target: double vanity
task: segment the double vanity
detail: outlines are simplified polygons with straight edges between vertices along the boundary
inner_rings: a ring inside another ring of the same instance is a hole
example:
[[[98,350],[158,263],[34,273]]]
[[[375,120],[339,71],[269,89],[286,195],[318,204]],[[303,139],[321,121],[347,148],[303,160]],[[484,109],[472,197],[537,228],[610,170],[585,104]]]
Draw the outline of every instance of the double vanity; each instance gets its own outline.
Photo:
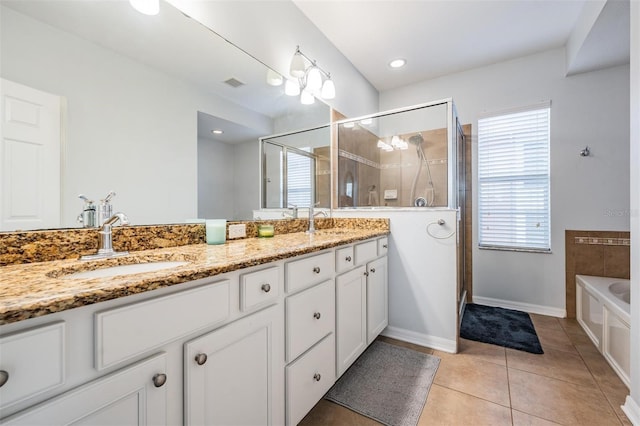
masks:
[[[229,241],[222,245],[193,244],[136,251],[123,258],[86,262],[70,259],[1,266],[0,282],[0,414],[0,424],[226,424],[297,424],[388,324],[387,279],[388,220],[369,220],[363,225],[354,220],[327,219],[328,226],[311,234],[303,232],[278,233],[272,238],[249,238]]]

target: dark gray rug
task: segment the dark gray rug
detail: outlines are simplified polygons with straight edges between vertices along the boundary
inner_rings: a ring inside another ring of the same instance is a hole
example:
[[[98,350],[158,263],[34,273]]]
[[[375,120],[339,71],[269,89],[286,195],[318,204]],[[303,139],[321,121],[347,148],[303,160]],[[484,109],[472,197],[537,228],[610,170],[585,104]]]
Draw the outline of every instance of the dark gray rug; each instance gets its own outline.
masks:
[[[406,425],[415,426],[419,419],[440,361],[438,357],[375,340],[334,385],[325,396],[325,398],[384,424],[394,426]]]
[[[509,309],[467,303],[463,317],[460,330],[460,337],[471,340],[498,345],[537,354],[544,353],[532,322],[528,313]]]

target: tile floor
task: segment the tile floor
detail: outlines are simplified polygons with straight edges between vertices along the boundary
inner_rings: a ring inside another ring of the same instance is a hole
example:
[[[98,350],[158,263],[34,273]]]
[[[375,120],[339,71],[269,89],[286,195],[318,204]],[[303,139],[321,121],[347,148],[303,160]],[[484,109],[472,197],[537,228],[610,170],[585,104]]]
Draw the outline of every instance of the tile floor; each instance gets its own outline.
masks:
[[[439,356],[441,361],[418,425],[578,425],[582,426],[631,425],[620,408],[629,391],[597,350],[576,321],[530,314],[545,353],[538,355],[462,339],[459,354],[451,354],[381,337],[385,341]],[[377,425],[377,422],[322,399],[302,421],[300,425]]]

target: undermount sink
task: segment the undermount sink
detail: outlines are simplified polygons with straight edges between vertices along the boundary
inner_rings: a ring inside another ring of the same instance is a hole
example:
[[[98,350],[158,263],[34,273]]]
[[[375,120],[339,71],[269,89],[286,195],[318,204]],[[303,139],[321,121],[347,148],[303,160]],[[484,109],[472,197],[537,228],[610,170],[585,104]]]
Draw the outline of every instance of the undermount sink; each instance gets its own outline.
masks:
[[[126,265],[122,265],[109,267],[87,271],[83,271],[65,275],[61,278],[68,279],[81,279],[102,278],[106,278],[115,276],[130,275],[150,272],[174,268],[188,264],[188,262],[180,261],[160,261],[156,262],[152,262]]]

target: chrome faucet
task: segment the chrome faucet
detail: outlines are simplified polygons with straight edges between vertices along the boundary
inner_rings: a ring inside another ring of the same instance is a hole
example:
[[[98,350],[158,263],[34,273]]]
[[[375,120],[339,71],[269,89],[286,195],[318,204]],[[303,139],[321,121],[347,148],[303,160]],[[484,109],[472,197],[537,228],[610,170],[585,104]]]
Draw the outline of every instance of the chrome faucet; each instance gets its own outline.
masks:
[[[315,216],[320,215],[324,215],[322,216],[327,217],[327,213],[325,211],[321,211],[317,213],[314,213],[314,207],[319,205],[321,203],[317,202],[319,203],[311,204],[309,207],[309,227],[307,231],[305,232],[310,233],[315,233]]]
[[[289,217],[293,219],[297,219],[298,217],[298,208],[296,205],[290,204],[290,209],[292,212],[290,213],[282,211],[282,217]]]
[[[81,260],[92,260],[116,257],[124,256],[130,253],[127,251],[117,252],[113,250],[112,243],[112,225],[119,221],[123,225],[128,225],[129,221],[127,217],[124,213],[118,212],[105,220],[99,233],[99,245],[98,252],[93,255],[86,255],[81,257]]]

